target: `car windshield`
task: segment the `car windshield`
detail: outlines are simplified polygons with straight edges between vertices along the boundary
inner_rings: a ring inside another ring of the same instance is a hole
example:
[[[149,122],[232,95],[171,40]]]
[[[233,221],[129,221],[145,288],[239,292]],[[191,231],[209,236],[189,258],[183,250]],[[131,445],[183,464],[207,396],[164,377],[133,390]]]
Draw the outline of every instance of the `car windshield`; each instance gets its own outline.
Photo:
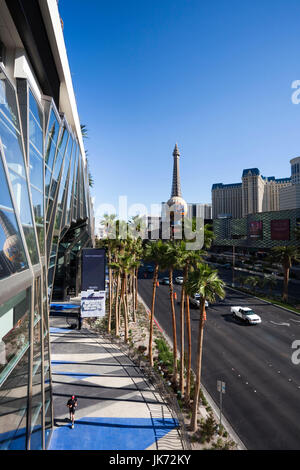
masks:
[[[250,310],[251,311],[246,311],[245,314],[248,315],[256,315],[254,311]]]

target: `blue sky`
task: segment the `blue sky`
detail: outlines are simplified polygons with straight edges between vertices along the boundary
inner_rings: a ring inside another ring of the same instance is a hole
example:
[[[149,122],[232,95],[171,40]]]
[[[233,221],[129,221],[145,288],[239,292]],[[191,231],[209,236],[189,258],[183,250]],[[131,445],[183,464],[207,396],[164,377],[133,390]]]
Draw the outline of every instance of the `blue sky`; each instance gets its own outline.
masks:
[[[300,154],[300,106],[292,103],[292,82],[300,79],[300,0],[294,0],[120,0],[60,0],[59,6],[64,25],[64,33],[81,123],[87,125],[89,137],[86,141],[90,167],[95,183],[92,194],[95,198],[95,212],[101,203],[111,203],[118,209],[118,196],[127,196],[129,205],[136,203],[144,204],[150,212],[150,205],[168,200],[171,189],[173,148],[177,141],[181,155],[180,164],[182,192],[187,202],[211,202],[211,184],[240,182],[243,168],[258,167],[264,176],[290,177],[290,159]]]

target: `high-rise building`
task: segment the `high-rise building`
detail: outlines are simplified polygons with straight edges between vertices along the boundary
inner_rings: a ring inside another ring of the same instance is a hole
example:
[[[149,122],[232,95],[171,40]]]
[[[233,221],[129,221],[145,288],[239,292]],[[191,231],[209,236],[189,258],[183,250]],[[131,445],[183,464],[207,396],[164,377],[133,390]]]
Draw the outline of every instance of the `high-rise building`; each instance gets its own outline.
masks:
[[[255,168],[243,169],[242,179],[242,183],[226,184],[221,183],[213,184],[212,189],[212,215],[213,219],[224,217],[240,218],[252,214],[271,211],[278,211],[280,208],[279,195],[283,188],[291,187],[291,178],[285,178],[275,179],[275,177],[265,177],[261,175],[259,169]]]
[[[291,185],[281,189],[279,194],[279,198],[280,202],[279,201],[280,210],[296,209],[300,209],[300,156],[290,160],[291,166]]]
[[[187,214],[189,218],[198,217],[196,218],[201,218],[204,220],[211,220],[212,218],[212,206],[210,203],[204,204],[206,203],[188,203],[188,209]]]
[[[45,449],[53,426],[51,371],[48,312],[51,298],[65,298],[70,290],[78,291],[80,280],[80,254],[83,246],[93,246],[93,211],[89,193],[88,172],[81,130],[62,30],[62,26],[56,0],[0,0],[0,248],[0,449]]]

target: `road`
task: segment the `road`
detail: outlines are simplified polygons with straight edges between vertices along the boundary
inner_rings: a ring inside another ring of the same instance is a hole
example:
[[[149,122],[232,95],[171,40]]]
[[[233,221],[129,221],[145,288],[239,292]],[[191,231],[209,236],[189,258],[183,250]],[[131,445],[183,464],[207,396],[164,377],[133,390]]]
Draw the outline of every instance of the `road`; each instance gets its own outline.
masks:
[[[292,279],[290,279],[288,289],[288,294],[290,303],[295,303],[300,304],[300,286],[299,281],[295,281]],[[222,279],[229,283],[232,283],[232,268],[227,269],[219,267],[217,267]],[[246,271],[242,271],[235,268],[235,276],[236,280],[239,276],[246,278],[251,276],[255,276],[260,278],[266,275],[258,272],[254,274]],[[280,297],[282,295],[283,287],[283,279],[278,279],[277,284],[272,290],[272,294],[275,294]],[[258,292],[263,292],[268,295],[270,291],[267,285],[262,289],[258,289]]]
[[[300,316],[228,288],[226,298],[209,307],[205,327],[203,351],[202,383],[214,400],[218,404],[217,380],[226,381],[226,393],[223,397],[223,410],[225,417],[248,449],[263,450],[285,450],[300,449],[300,414],[299,409],[300,387],[300,366],[292,363],[291,356],[294,351],[291,346],[293,341],[300,338]],[[155,317],[168,336],[172,339],[169,287],[160,285],[157,290]],[[232,319],[230,311],[231,305],[245,305],[251,308],[262,317],[262,324],[249,326]],[[196,369],[196,359],[195,355],[199,321],[199,309],[191,309],[192,345],[193,356],[191,368]],[[148,306],[151,306],[152,286],[152,279],[140,279],[139,280],[139,293]],[[180,312],[176,303],[176,312],[178,343],[180,348],[179,330]],[[181,286],[175,286],[178,300],[180,297]]]

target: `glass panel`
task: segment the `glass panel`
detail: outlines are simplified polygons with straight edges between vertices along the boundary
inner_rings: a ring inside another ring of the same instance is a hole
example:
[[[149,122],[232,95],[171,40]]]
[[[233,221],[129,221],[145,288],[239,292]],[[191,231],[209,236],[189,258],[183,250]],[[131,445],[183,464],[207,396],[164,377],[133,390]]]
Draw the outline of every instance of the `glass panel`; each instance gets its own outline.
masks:
[[[0,307],[0,385],[5,376],[14,366],[19,359],[24,353],[29,344],[29,332],[30,310],[30,289],[27,289],[11,299]]]
[[[52,425],[52,417],[51,396],[51,388],[50,375],[49,360],[50,362],[49,355],[49,334],[47,333],[44,340],[44,382],[45,404],[45,440],[46,446],[49,439]]]
[[[35,279],[34,283],[35,289],[34,308],[34,316],[35,320],[37,320],[41,318],[41,278],[39,277]]]
[[[31,111],[37,122],[40,126],[42,130],[43,128],[43,114],[34,97],[30,89],[29,92],[29,107]]]
[[[59,124],[54,111],[51,108],[51,111],[48,128],[47,133],[48,139],[51,138],[54,142],[54,146],[56,146],[59,130]]]
[[[4,171],[3,165],[1,157],[0,158],[0,179],[1,183],[0,200],[0,207],[4,208],[8,208],[12,209],[12,204],[11,199],[8,188],[7,183],[6,177]]]
[[[50,187],[51,176],[52,174],[49,168],[49,167],[46,166],[45,169],[45,193],[46,197],[48,196]]]
[[[45,233],[44,226],[38,226],[36,227],[37,231],[38,240],[40,248],[40,252],[42,256],[45,254]]]
[[[13,212],[11,199],[6,182],[6,179],[1,158],[0,159],[0,179],[1,183],[0,202],[0,246],[2,249],[0,252],[0,280],[15,272],[19,272],[29,267],[28,266],[24,250],[15,216]]]
[[[56,146],[52,139],[50,138],[49,138],[46,150],[45,159],[45,163],[52,169],[53,164],[56,150]]]
[[[30,140],[40,152],[41,151],[43,150],[43,133],[41,128],[34,117],[33,118],[33,114],[29,110],[29,138]]]
[[[43,160],[32,146],[30,143],[29,150],[29,159],[30,163],[29,164],[30,172],[29,177],[31,185],[32,184],[43,191]]]
[[[41,359],[42,355],[41,340],[41,320],[34,326],[33,351],[33,368],[32,391],[32,412],[31,431],[30,450],[37,450],[42,448],[42,422],[41,417],[42,403],[42,378]],[[40,284],[36,281],[40,281],[40,277],[35,281],[40,289]]]
[[[30,450],[42,450],[42,414],[41,405],[37,407],[33,406],[32,411],[32,423],[30,443]],[[41,394],[38,395],[40,401],[42,399]]]
[[[0,390],[0,450],[26,450],[26,419],[27,411],[28,389],[28,353],[27,351],[17,364],[1,387]]]
[[[11,171],[10,172],[10,177],[13,188],[15,199],[19,213],[22,225],[23,224],[32,226],[32,218],[27,188],[26,180],[22,177]]]
[[[1,90],[0,94],[1,98],[1,110],[5,113],[16,126],[17,130],[0,114],[0,136],[4,150],[4,154],[8,167],[16,204],[19,211],[21,222],[24,228],[24,232],[28,245],[28,249],[33,264],[38,263],[38,258],[35,234],[33,228],[33,222],[29,199],[28,187],[25,176],[26,176],[23,155],[23,147],[19,130],[19,123],[17,116],[16,96],[13,88],[1,72],[0,75]]]
[[[51,435],[52,423],[52,413],[51,404],[50,400],[45,403],[45,443],[46,449]]]
[[[24,248],[13,212],[10,212],[0,209],[0,246],[3,248],[0,252],[0,280],[16,272],[19,272],[28,268],[28,264],[26,258]]]
[[[2,117],[0,112],[0,138],[1,138],[8,167],[12,169],[17,173],[23,176],[25,176],[24,164],[21,139],[20,134]]]
[[[23,226],[24,235],[26,240],[28,251],[33,265],[39,263],[39,258],[37,250],[35,234],[33,227],[25,226]]]
[[[58,150],[63,154],[65,153],[66,145],[68,140],[69,134],[69,133],[66,127],[64,127],[61,134],[60,141],[58,146]]]
[[[15,92],[11,84],[7,80],[5,75],[0,68],[0,109],[11,122],[19,129],[19,125],[18,114],[15,96]]]

